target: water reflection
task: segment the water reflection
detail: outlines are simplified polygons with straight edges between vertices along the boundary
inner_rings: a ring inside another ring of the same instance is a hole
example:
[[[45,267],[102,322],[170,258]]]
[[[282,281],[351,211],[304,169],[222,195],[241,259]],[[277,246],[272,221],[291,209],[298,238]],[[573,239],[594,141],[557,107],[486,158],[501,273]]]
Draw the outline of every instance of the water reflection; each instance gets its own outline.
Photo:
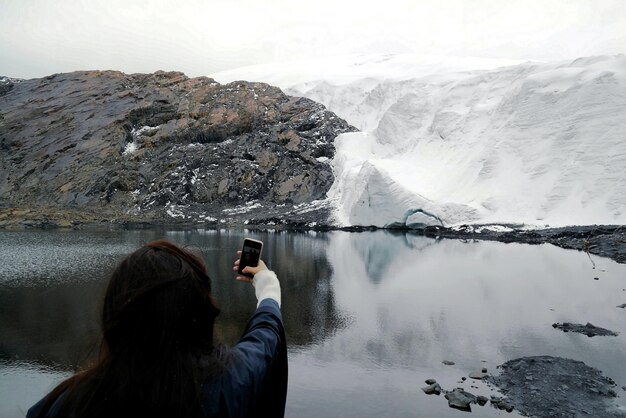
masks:
[[[351,245],[355,250],[358,255],[358,261],[365,266],[367,276],[372,283],[379,283],[385,278],[393,264],[404,260],[398,259],[398,255],[403,254],[410,258],[405,262],[411,263],[412,254],[423,250],[431,245],[435,245],[438,241],[420,236],[400,232],[378,231],[378,233],[367,232],[363,238],[355,234],[351,241]],[[407,252],[407,249],[412,251]]]
[[[6,418],[17,417],[24,417],[29,407],[44,394],[54,385],[63,379],[69,376],[69,373],[60,371],[38,364],[16,361],[0,361],[0,417]]]
[[[304,233],[254,233],[242,231],[199,231],[52,232],[48,231],[8,232],[0,234],[0,257],[3,261],[0,272],[0,359],[19,359],[42,363],[64,369],[73,369],[90,355],[98,352],[98,321],[103,293],[110,273],[119,260],[145,242],[161,238],[166,238],[187,246],[205,259],[213,282],[213,290],[222,310],[216,326],[217,338],[231,344],[237,341],[256,304],[254,293],[249,286],[233,280],[232,263],[245,235],[263,240],[266,244],[263,257],[281,278],[284,298],[283,309],[290,343],[294,345],[310,344],[332,333],[341,323],[332,298],[331,271],[326,256],[327,237]]]
[[[617,305],[626,302],[626,266],[596,257],[596,271],[584,254],[547,245],[535,246],[483,242],[469,243],[382,232],[348,233],[271,233],[197,230],[187,231],[43,232],[0,233],[0,360],[0,404],[13,399],[7,381],[31,382],[30,376],[42,375],[41,382],[51,382],[50,375],[36,370],[71,371],[97,343],[97,320],[102,291],[110,270],[121,257],[145,242],[164,237],[192,248],[205,258],[222,312],[216,327],[217,336],[229,344],[237,340],[256,304],[252,289],[233,280],[231,265],[245,235],[265,241],[264,258],[279,275],[283,290],[283,309],[290,348],[290,376],[287,412],[291,416],[458,416],[459,412],[448,409],[443,399],[423,395],[419,389],[425,378],[435,377],[446,388],[456,388],[460,377],[483,366],[495,371],[495,366],[516,356],[555,355],[581,360],[599,369],[622,385],[626,385],[626,323]],[[550,324],[564,321],[593,323],[621,333],[616,338],[592,338],[555,331]],[[40,387],[23,391],[33,395],[22,400],[22,406],[30,404],[46,391]],[[500,412],[482,407],[479,416],[499,416]],[[489,394],[488,387],[466,388],[474,393]],[[442,366],[443,359],[455,361],[455,366]],[[19,416],[15,403],[12,412],[1,416]]]
[[[435,377],[445,388],[459,387],[459,377],[483,367],[495,370],[495,366],[509,359],[531,355],[552,355],[573,358],[598,368],[622,385],[626,384],[626,325],[622,311],[615,306],[626,300],[625,285],[626,267],[604,259],[596,259],[599,271],[594,269],[584,253],[563,250],[549,245],[535,246],[484,242],[470,243],[413,236],[394,236],[381,231],[365,234],[332,233],[328,247],[328,259],[332,266],[335,302],[338,308],[354,319],[350,325],[301,356],[295,363],[306,362],[308,391],[317,391],[319,398],[332,396],[337,387],[325,388],[327,371],[348,367],[359,379],[359,386],[370,395],[359,402],[374,410],[379,404],[387,404],[389,394],[405,390],[398,384],[389,382],[395,378],[410,380],[417,388],[426,378]],[[620,337],[602,339],[558,332],[551,327],[552,322],[590,322],[620,332]],[[409,396],[382,415],[443,416],[452,413],[426,399],[416,402]],[[308,416],[305,406],[313,407],[314,403],[303,397],[298,412]],[[310,357],[321,363],[312,374]],[[480,409],[481,417],[496,413],[487,409]],[[443,359],[457,362],[451,367],[442,365]],[[344,389],[346,396],[357,396],[349,387]],[[488,395],[488,388],[469,390]],[[363,374],[363,370],[372,370],[371,377]],[[330,409],[320,415],[333,415]],[[592,280],[600,274],[600,281]]]
[[[584,356],[597,363],[589,351],[603,350],[608,355],[625,354],[615,339],[595,340],[557,332],[548,325],[564,321],[591,322],[624,333],[626,329],[621,310],[615,308],[626,296],[623,290],[626,266],[602,259],[597,260],[607,271],[603,273],[594,270],[584,254],[547,245],[535,246],[483,242],[468,244],[452,240],[435,241],[424,237],[413,237],[411,243],[384,233],[373,233],[367,240],[356,234],[337,234],[329,241],[328,254],[334,273],[334,293],[337,306],[357,320],[338,337],[359,343],[349,344],[354,358],[374,356],[374,361],[410,366],[441,361],[442,355],[470,361],[516,355],[528,355],[521,351],[541,352],[564,343],[569,353],[578,357]],[[386,248],[384,264],[380,260],[380,248]],[[626,376],[626,368],[619,367],[621,376]],[[594,282],[593,277],[601,274],[601,279]]]

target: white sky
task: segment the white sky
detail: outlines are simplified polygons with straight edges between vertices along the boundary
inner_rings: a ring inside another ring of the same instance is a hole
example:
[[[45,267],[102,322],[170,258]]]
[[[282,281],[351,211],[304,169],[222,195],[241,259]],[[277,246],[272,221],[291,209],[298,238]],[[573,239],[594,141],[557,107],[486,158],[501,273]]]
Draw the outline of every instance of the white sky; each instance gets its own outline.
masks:
[[[0,0],[0,75],[24,78],[39,77],[58,72],[91,69],[113,69],[128,72],[152,72],[158,70],[180,70],[191,76],[206,75],[218,71],[249,65],[352,53],[384,53],[405,52],[498,58],[554,60],[601,54],[626,53],[626,0],[348,0],[284,1],[278,0],[180,0],[176,1],[156,0]]]

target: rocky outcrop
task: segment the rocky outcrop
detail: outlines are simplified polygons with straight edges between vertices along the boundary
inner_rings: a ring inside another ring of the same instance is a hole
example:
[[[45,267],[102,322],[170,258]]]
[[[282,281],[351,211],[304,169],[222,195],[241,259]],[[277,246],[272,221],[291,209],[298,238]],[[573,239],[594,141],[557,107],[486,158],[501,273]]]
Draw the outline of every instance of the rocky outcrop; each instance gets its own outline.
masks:
[[[470,240],[485,240],[509,243],[514,242],[530,244],[538,244],[549,243],[562,248],[578,250],[586,253],[589,257],[591,265],[595,268],[595,263],[589,254],[593,254],[610,258],[622,264],[626,263],[626,228],[621,225],[594,225],[539,229],[527,229],[522,225],[497,225],[464,225],[452,228],[447,228],[439,226],[429,226],[417,228],[399,228],[398,230],[432,237]],[[353,227],[349,230],[362,230],[367,228]]]
[[[489,383],[495,385],[507,397],[507,401],[523,415],[537,417],[578,417],[582,416],[605,417],[624,417],[626,414],[611,400],[617,396],[615,389],[616,383],[610,378],[602,375],[600,371],[580,361],[552,356],[536,356],[515,359],[498,366],[501,370],[500,375],[489,377]]]
[[[222,85],[207,77],[190,78],[179,72],[159,72],[152,74],[127,74],[111,71],[88,71],[53,75],[44,78],[21,81],[4,78],[0,88],[0,225],[31,224],[39,225],[90,221],[215,223],[270,222],[277,220],[298,223],[325,221],[328,208],[316,202],[324,198],[334,179],[328,162],[334,155],[334,139],[338,134],[356,130],[313,100],[287,96],[279,89],[263,83],[235,82]]]
[[[24,80],[6,77],[0,77],[0,96],[1,96],[7,93],[17,84]]]

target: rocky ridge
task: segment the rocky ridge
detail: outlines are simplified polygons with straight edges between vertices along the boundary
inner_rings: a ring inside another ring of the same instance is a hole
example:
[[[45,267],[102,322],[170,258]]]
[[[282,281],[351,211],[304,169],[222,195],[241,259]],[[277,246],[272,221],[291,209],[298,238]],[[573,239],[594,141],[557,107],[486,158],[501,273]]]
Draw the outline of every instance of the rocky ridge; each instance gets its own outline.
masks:
[[[0,77],[0,227],[59,226],[95,222],[169,224],[174,223],[215,224],[272,223],[277,219],[301,225],[327,219],[328,207],[317,202],[324,198],[334,179],[329,161],[334,155],[334,138],[340,133],[354,131],[353,127],[313,100],[287,96],[279,89],[266,84],[240,81],[222,85],[207,77],[190,78],[179,72],[157,72],[153,74],[126,74],[114,71],[81,71],[22,81]]]

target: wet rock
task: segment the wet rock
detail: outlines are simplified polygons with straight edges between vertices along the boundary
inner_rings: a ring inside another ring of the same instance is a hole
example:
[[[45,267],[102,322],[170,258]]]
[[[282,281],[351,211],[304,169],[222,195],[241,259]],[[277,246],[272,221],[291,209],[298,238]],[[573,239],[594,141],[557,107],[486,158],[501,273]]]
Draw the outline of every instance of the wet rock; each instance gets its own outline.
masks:
[[[560,329],[565,332],[572,332],[579,333],[589,336],[587,337],[602,336],[615,336],[619,335],[616,332],[603,328],[595,326],[590,323],[584,324],[586,325],[565,322],[563,323],[556,323],[551,326],[554,328]]]
[[[472,372],[467,375],[470,377],[470,378],[479,380],[483,379],[488,376],[487,373],[480,371],[482,372]]]
[[[441,362],[445,365],[455,365],[455,362],[447,360],[445,360]]]
[[[622,304],[617,306],[619,308],[626,308],[626,303]]]
[[[428,395],[434,394],[438,395],[442,392],[442,388],[437,382],[433,383],[428,386],[422,388],[423,391]],[[428,379],[431,380],[433,379]]]
[[[489,399],[487,397],[480,395],[481,396],[477,396],[476,400],[477,402],[480,406],[484,406],[488,401]]]
[[[514,406],[509,403],[505,400],[501,398],[492,398],[490,401],[492,405],[496,408],[501,410],[505,410],[508,412],[512,412],[514,408]]]
[[[436,381],[436,380],[432,378],[428,378],[430,379],[426,379],[425,382],[426,384],[431,385],[437,382]]]
[[[471,404],[477,402],[477,397],[470,393],[465,391],[461,388],[456,388],[453,390],[445,393],[445,397],[448,401],[449,407],[453,408],[467,411],[471,411]]]
[[[483,373],[487,373],[488,369],[487,371],[487,368],[482,368],[481,371]]]
[[[594,280],[599,280],[599,278],[598,277],[594,277]]]
[[[488,382],[496,386],[499,390],[507,395],[506,399],[494,395],[491,400],[494,406],[508,411],[514,407],[523,415],[534,416],[550,416],[567,417],[584,415],[586,411],[593,411],[593,416],[604,417],[624,416],[612,407],[608,401],[616,395],[613,389],[615,384],[610,378],[604,377],[600,371],[586,365],[582,362],[558,357],[540,356],[522,358],[509,361],[498,367],[502,370],[501,375],[488,377]]]

